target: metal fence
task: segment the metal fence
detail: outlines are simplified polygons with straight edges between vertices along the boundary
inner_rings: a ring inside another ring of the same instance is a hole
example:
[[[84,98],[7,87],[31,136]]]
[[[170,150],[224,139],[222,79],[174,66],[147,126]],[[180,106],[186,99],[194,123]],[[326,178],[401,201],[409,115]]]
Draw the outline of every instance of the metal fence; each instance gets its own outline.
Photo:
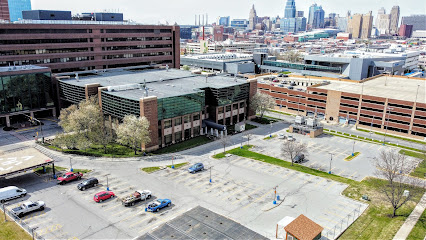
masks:
[[[351,212],[347,214],[345,218],[342,218],[338,221],[334,221],[335,225],[332,229],[328,229],[323,236],[325,236],[329,239],[335,239],[339,238],[342,233],[362,214],[361,207],[359,204],[358,208],[356,208]]]
[[[2,208],[1,209],[3,212],[4,218],[6,222],[11,220],[9,220],[10,219],[11,219],[29,234],[32,236],[33,240],[35,239],[40,240],[45,240],[43,237],[36,232],[37,227],[33,228],[26,223],[20,218],[17,216],[16,216],[10,211],[6,208],[6,204],[2,204]],[[9,219],[6,217],[8,216],[9,218]]]

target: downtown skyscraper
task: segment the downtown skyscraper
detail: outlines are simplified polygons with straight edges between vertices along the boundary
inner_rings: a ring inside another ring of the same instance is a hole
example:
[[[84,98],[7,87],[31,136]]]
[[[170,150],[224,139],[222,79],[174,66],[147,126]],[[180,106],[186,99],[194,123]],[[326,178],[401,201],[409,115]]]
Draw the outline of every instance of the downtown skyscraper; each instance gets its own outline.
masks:
[[[296,11],[295,0],[287,0],[286,6],[285,7],[284,18],[295,18],[296,16]]]
[[[399,6],[393,6],[391,10],[390,17],[390,30],[391,34],[397,34],[398,32],[399,20],[400,14],[400,10]]]
[[[296,17],[296,10],[295,1],[293,0],[287,0],[287,2],[285,8],[284,17],[285,18],[281,19],[281,23],[280,27],[281,31],[285,33],[285,34],[290,33],[294,33],[307,30],[306,29],[306,18],[304,17]]]

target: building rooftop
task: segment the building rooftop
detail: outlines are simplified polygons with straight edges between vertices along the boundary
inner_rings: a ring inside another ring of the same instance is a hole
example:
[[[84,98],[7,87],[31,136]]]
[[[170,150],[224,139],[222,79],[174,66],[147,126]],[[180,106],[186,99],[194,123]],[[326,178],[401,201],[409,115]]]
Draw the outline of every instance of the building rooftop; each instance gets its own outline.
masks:
[[[31,70],[40,69],[44,69],[48,70],[50,68],[46,67],[39,66],[33,65],[25,65],[21,66],[12,66],[0,67],[0,72],[7,72],[22,71]]]
[[[302,214],[301,214],[294,220],[285,227],[285,231],[291,234],[299,240],[312,240],[322,232],[324,228],[319,225],[308,218]]]
[[[225,62],[239,60],[251,60],[253,59],[253,55],[249,54],[233,53],[223,53],[219,54],[205,54],[199,55],[201,54],[188,55],[182,56],[182,58],[186,58],[193,59],[211,61],[221,62]]]
[[[225,75],[220,75],[207,77],[202,75],[192,74],[190,72],[176,69],[162,70],[158,69],[141,71],[121,70],[123,69],[105,72],[100,72],[95,75],[78,77],[78,80],[73,77],[72,79],[61,79],[60,81],[70,84],[83,87],[87,84],[93,84],[97,83],[104,87],[108,87],[108,94],[114,95],[120,97],[134,100],[138,100],[146,95],[148,91],[148,96],[155,96],[158,98],[164,98],[201,92],[201,89],[209,87],[219,89],[243,84],[248,82],[245,78],[236,78]],[[147,90],[142,87],[146,83]]]
[[[405,77],[391,76],[393,77],[382,76],[377,78],[361,83],[341,81],[330,81],[330,84],[317,87],[317,88],[338,91],[352,93],[356,94],[360,94],[385,98],[390,98],[399,100],[406,101],[414,102],[415,100],[420,103],[426,103],[426,97],[425,93],[426,89],[426,80],[414,79],[410,79]],[[417,94],[417,100],[415,99]]]

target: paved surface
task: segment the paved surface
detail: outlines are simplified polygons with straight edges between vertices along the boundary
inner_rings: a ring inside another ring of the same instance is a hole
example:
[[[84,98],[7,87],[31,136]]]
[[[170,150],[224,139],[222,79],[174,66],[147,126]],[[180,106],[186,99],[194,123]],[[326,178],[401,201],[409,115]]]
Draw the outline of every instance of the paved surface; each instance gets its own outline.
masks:
[[[406,239],[422,214],[426,207],[426,193],[425,193],[420,201],[401,227],[393,239],[396,240],[401,240]]]

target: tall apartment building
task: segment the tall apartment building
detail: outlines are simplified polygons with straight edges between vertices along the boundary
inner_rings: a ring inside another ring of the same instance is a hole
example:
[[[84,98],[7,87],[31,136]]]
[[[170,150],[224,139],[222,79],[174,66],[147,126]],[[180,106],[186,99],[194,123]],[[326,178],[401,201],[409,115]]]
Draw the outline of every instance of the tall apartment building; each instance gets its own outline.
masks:
[[[390,29],[391,15],[389,14],[379,14],[376,19],[376,27],[378,30],[380,35],[387,35],[390,33]]]
[[[363,14],[362,23],[361,38],[364,39],[368,39],[371,35],[373,20],[372,12],[370,11],[368,14],[364,15]]]
[[[249,28],[250,30],[254,30],[257,23],[257,16],[256,11],[254,7],[254,3],[251,10],[250,9],[249,18]]]
[[[391,19],[390,28],[391,34],[397,34],[398,32],[398,27],[400,14],[400,10],[399,6],[393,6],[391,10],[390,16],[391,14]]]
[[[22,11],[29,10],[31,10],[31,0],[8,0],[9,10],[10,17],[10,21],[14,22],[15,21],[19,21],[17,20],[22,19]]]
[[[167,26],[127,24],[123,22],[72,21],[59,21],[55,23],[40,21],[25,20],[18,23],[0,24],[0,66],[27,65],[37,65],[51,68],[53,73],[115,68],[142,65],[165,64],[178,68],[180,64],[180,47],[179,42],[180,31],[179,26]]]
[[[412,31],[423,30],[423,31],[426,30],[426,15],[413,15],[409,16],[406,16],[402,17],[401,24],[412,25],[413,25],[413,27]]]
[[[0,21],[10,21],[10,17],[8,4],[8,0],[0,0]]]
[[[348,17],[348,32],[351,33],[353,38],[357,39],[358,38],[367,39],[371,36],[373,18],[371,10],[369,13],[364,15],[362,14],[355,14]]]

